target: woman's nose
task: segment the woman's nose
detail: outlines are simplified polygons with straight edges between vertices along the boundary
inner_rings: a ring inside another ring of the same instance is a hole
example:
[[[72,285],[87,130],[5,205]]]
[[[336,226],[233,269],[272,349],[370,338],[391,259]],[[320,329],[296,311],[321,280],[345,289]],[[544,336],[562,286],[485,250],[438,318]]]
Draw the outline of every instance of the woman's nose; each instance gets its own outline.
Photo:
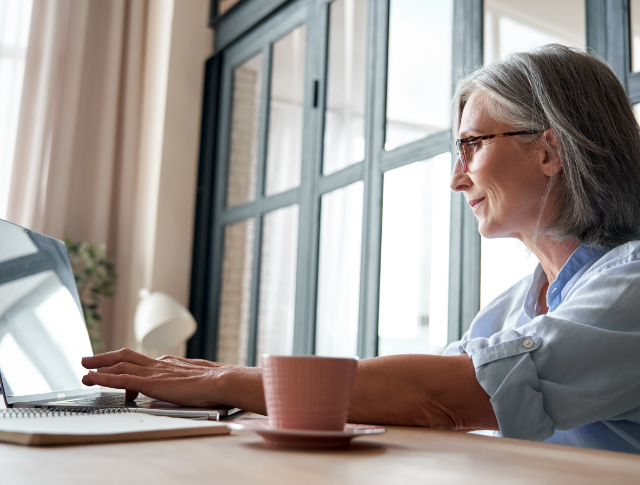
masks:
[[[456,158],[455,164],[453,170],[451,178],[450,187],[452,191],[456,192],[465,191],[469,189],[473,184],[467,173],[463,173],[461,167],[459,159]]]

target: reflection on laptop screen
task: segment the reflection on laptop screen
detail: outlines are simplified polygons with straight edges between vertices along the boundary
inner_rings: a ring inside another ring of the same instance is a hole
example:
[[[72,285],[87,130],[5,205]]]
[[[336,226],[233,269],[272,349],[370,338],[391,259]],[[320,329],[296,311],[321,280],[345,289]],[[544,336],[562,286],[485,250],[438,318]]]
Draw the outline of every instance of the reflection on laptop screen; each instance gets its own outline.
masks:
[[[81,377],[86,373],[80,363],[81,357],[93,354],[85,326],[77,291],[66,248],[63,242],[0,220],[0,369],[5,394],[8,398],[14,396],[28,396],[82,389]]]

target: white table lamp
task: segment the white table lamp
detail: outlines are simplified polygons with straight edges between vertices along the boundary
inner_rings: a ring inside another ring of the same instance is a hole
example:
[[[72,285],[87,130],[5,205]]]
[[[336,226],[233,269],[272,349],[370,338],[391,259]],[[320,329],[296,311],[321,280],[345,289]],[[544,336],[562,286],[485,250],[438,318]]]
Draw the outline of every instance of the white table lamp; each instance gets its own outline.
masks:
[[[134,327],[136,339],[146,350],[163,350],[172,348],[184,343],[194,334],[197,328],[197,324],[194,318],[186,308],[169,295],[159,292],[151,293],[147,290],[140,290],[140,299],[135,314]]]

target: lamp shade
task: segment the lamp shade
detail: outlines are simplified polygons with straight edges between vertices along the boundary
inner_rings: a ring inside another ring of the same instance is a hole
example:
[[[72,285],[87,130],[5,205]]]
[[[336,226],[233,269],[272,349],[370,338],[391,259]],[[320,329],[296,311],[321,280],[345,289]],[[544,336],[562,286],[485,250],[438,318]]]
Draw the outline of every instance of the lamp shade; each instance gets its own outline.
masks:
[[[136,339],[145,348],[151,350],[160,350],[169,349],[185,342],[195,333],[197,326],[195,319],[185,307],[169,295],[159,292],[150,293],[145,289],[140,292],[141,298],[136,308],[134,327]]]

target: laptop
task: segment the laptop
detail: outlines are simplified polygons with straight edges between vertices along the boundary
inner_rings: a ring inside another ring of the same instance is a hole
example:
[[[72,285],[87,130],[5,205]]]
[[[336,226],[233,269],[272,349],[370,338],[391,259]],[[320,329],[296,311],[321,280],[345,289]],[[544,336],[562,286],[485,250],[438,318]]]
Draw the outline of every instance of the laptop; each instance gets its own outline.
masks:
[[[87,370],[82,367],[80,358],[93,354],[68,253],[64,242],[24,228],[0,219],[0,382],[6,407],[47,408],[94,411],[98,408],[128,408],[129,412],[215,420],[234,413],[239,409],[224,406],[213,408],[189,408],[162,402],[142,396],[134,401],[126,401],[124,391],[84,386],[81,381]]]

